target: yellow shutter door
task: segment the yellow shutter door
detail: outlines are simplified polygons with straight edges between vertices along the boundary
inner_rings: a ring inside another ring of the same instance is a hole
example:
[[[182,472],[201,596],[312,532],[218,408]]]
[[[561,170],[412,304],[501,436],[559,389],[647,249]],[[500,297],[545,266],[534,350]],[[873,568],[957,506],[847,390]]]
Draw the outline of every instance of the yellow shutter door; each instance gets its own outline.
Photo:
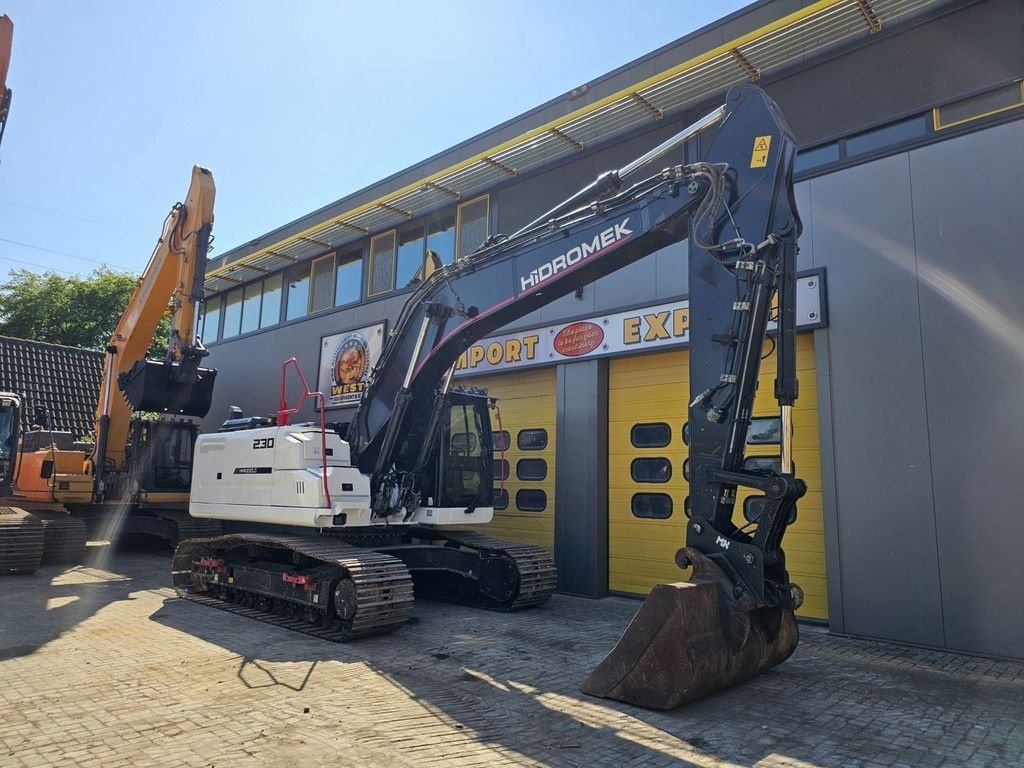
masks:
[[[497,397],[502,422],[499,428],[497,416],[492,410],[492,428],[495,434],[495,492],[496,498],[494,519],[490,525],[477,528],[488,535],[513,541],[540,545],[553,552],[554,548],[556,412],[555,393],[556,374],[554,367],[472,379],[466,382],[468,386],[486,388],[491,396]],[[503,493],[499,495],[502,458],[497,441],[500,429],[507,433],[507,448],[504,454],[507,470]]]
[[[646,594],[654,584],[685,580],[688,574],[674,566],[674,554],[685,542],[684,500],[688,489],[681,470],[688,451],[682,439],[682,429],[687,418],[688,382],[688,349],[612,359],[609,376],[609,588],[614,591]],[[798,504],[797,522],[788,528],[783,543],[790,577],[805,591],[805,602],[797,614],[822,619],[827,617],[820,461],[813,341],[811,333],[798,335],[797,362],[800,396],[794,408],[794,459],[797,475],[806,481],[809,491]],[[773,395],[776,362],[774,354],[763,360],[754,416],[775,416],[779,413]],[[748,455],[779,455],[778,445],[749,445]],[[735,524],[743,526],[741,493],[736,506]]]

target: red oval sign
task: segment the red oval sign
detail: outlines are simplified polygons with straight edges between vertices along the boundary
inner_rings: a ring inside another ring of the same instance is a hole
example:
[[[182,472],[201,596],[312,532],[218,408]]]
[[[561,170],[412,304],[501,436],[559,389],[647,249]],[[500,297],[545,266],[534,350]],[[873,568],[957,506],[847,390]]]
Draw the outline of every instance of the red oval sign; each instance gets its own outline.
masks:
[[[591,352],[602,344],[604,337],[604,331],[600,326],[589,322],[577,322],[563,328],[556,335],[553,342],[554,351],[565,356],[580,356]]]

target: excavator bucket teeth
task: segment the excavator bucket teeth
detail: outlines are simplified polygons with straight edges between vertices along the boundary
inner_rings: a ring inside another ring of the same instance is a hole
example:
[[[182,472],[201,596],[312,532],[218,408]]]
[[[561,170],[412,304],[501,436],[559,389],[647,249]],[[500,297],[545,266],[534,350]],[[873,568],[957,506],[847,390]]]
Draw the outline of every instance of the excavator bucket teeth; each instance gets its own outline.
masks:
[[[701,698],[714,691],[759,674],[787,659],[795,649],[798,639],[798,629],[792,610],[778,608],[744,610],[731,606],[720,569],[694,550],[685,549],[692,562],[698,558],[707,562],[695,566],[695,578],[712,568],[719,573],[709,580],[655,585],[615,647],[581,685],[581,691],[590,695],[618,700],[650,709],[670,709]]]
[[[152,360],[141,360],[119,376],[118,383],[128,403],[137,411],[153,411],[187,416],[204,417],[211,407],[216,370],[198,367],[195,380],[181,379],[178,375],[179,364]]]

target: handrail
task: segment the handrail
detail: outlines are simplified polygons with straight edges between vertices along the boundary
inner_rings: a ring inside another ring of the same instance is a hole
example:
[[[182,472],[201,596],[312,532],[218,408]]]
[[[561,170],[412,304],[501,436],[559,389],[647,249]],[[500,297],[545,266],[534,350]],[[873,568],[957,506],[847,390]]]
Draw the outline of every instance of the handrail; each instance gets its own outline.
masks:
[[[276,418],[278,426],[286,426],[290,424],[290,416],[299,411],[307,398],[314,397],[319,399],[322,471],[323,488],[328,510],[332,506],[327,477],[325,411],[325,397],[320,391],[311,391],[302,371],[297,359],[293,357],[285,361],[282,365],[281,380],[279,396],[279,404]],[[302,393],[297,403],[294,407],[289,408],[285,395],[286,383],[286,375],[289,365],[293,366],[303,389]]]

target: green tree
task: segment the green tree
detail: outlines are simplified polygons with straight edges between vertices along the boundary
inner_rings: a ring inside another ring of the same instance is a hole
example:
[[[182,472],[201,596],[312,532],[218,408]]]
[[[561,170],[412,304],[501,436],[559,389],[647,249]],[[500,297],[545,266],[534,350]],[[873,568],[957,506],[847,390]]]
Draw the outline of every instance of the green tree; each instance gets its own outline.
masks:
[[[39,274],[26,269],[12,270],[6,281],[0,284],[0,335],[83,348],[104,349],[109,340],[134,291],[138,278],[130,274],[99,268],[86,277],[64,277],[52,272]],[[165,314],[149,352],[149,357],[161,357],[165,354],[170,326],[170,315]]]

